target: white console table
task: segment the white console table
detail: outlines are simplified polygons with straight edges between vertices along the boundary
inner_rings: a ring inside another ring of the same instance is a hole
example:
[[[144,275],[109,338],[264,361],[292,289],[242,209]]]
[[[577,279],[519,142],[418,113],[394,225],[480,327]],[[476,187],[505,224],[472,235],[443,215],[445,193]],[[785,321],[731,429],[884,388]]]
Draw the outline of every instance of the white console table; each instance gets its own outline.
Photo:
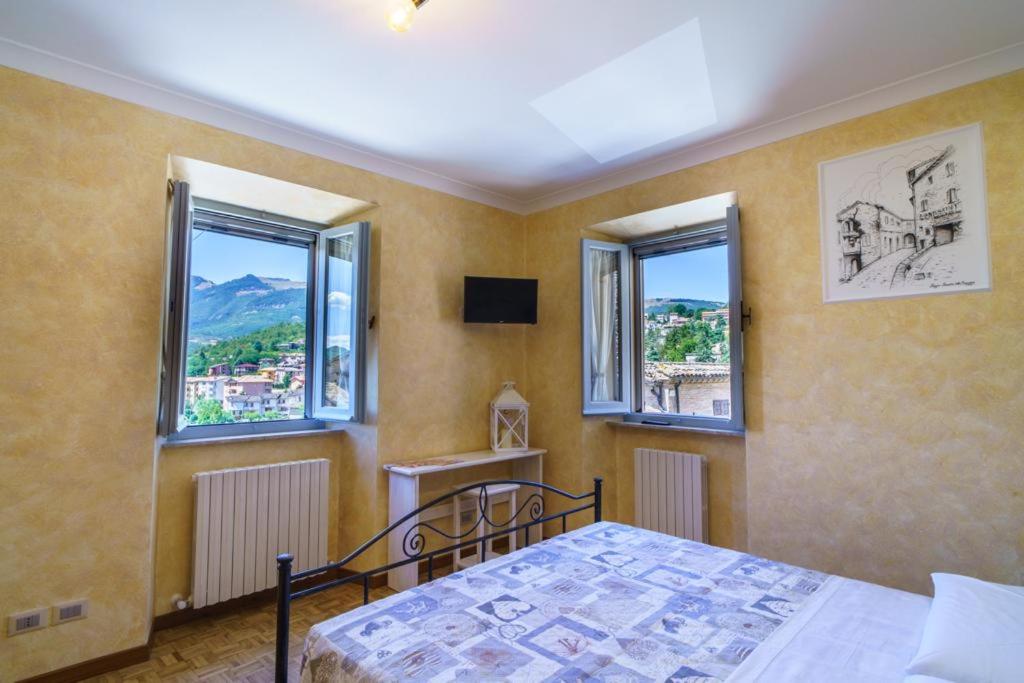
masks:
[[[512,479],[542,482],[542,459],[546,449],[531,449],[526,451],[497,453],[490,450],[434,457],[414,462],[384,465],[384,469],[389,473],[389,525],[420,506],[421,479],[436,474],[508,461],[512,463]],[[388,572],[388,586],[394,590],[399,591],[414,587],[418,581],[418,563],[410,563]],[[405,533],[422,520],[416,515],[408,520],[389,535],[388,544],[389,563],[406,559],[402,546]],[[526,501],[532,493],[542,493],[537,487],[523,487],[519,500]],[[539,526],[530,530],[530,542],[538,541],[542,537]],[[446,514],[439,510],[436,516]]]

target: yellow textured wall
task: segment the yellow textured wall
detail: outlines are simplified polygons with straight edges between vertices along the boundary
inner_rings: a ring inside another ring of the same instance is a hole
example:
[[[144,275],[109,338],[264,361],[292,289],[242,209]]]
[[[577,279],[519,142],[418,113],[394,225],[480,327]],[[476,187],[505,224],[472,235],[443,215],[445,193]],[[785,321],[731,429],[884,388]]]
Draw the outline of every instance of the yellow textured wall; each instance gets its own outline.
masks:
[[[0,498],[4,520],[0,530],[0,614],[82,597],[91,599],[90,618],[12,638],[0,637],[0,680],[15,680],[146,643],[153,611],[167,612],[170,596],[187,586],[191,535],[191,473],[196,471],[309,457],[330,457],[336,481],[337,553],[351,549],[386,520],[386,492],[381,462],[486,446],[486,404],[504,379],[524,375],[523,332],[493,327],[463,328],[459,318],[461,275],[473,271],[497,275],[518,275],[523,267],[522,217],[12,70],[0,68],[0,186],[4,235],[0,288],[0,333],[6,341],[0,364]],[[166,209],[166,175],[169,154],[199,159],[377,203],[373,238],[375,270],[371,364],[379,365],[369,425],[348,429],[345,434],[157,450],[154,443]]]
[[[529,386],[538,441],[555,450],[549,471],[562,485],[577,485],[595,471],[616,477],[618,492],[614,509],[628,522],[632,509],[631,449],[651,445],[703,453],[711,460],[712,540],[743,548],[777,559],[920,592],[930,591],[929,571],[954,571],[1006,582],[1024,583],[1024,312],[1024,72],[1017,72],[532,215],[527,220],[527,272],[541,278],[542,324],[527,333]],[[746,401],[749,429],[745,439],[610,428],[591,418],[580,418],[578,240],[586,225],[734,189],[739,193],[743,240],[744,298],[754,311],[754,325],[746,336]],[[984,125],[994,291],[990,292],[823,305],[820,273],[817,166],[819,162],[978,121]],[[606,448],[589,449],[615,439],[618,459],[610,459]]]
[[[463,276],[476,274],[506,277],[522,275],[523,263],[522,217],[435,193],[426,204],[389,208],[383,222],[387,238],[382,248],[381,287],[386,332],[381,341],[381,365],[391,370],[382,376],[380,385],[381,421],[379,428],[379,446],[385,463],[432,455],[477,450],[489,444],[489,403],[505,379],[520,380],[525,374],[524,331],[521,326],[469,325],[462,323]]]

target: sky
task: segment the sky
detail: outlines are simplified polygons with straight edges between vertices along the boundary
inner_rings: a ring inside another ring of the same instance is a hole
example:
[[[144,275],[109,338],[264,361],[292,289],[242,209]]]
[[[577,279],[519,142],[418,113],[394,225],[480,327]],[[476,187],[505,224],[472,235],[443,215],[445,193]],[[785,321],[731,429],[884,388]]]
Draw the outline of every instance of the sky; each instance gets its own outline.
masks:
[[[191,274],[203,277],[218,284],[250,274],[266,277],[284,278],[303,282],[307,281],[308,249],[200,230],[195,230],[192,235]]]
[[[307,249],[199,230],[193,232],[191,272],[218,284],[250,274],[259,276],[285,278],[304,282],[307,278],[308,257]],[[646,259],[644,263],[644,298],[687,298],[724,302],[728,300],[727,249],[724,245]]]
[[[728,285],[727,246],[718,246],[645,259],[643,263],[644,288],[643,292],[645,299],[660,298],[677,298],[700,299],[724,303],[728,301]]]

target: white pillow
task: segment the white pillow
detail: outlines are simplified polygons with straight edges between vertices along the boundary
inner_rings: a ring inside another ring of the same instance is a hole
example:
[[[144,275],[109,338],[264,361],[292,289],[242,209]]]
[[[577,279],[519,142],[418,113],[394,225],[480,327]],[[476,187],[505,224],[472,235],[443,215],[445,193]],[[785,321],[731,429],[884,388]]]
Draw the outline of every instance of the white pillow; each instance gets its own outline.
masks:
[[[932,575],[935,588],[935,596],[926,620],[921,642],[917,654],[907,668],[906,674],[930,676],[962,683],[1018,683],[1024,679],[1024,587],[991,583],[959,575],[936,573]]]

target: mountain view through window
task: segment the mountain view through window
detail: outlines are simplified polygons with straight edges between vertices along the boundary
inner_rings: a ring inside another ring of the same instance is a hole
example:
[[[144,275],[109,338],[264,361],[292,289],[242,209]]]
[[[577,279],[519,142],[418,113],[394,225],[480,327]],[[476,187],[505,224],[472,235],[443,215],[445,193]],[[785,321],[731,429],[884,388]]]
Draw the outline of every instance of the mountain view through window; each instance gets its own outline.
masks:
[[[305,418],[307,296],[309,260],[308,248],[226,234],[210,230],[194,229],[192,234],[185,390],[185,416],[188,425],[209,425]]]

